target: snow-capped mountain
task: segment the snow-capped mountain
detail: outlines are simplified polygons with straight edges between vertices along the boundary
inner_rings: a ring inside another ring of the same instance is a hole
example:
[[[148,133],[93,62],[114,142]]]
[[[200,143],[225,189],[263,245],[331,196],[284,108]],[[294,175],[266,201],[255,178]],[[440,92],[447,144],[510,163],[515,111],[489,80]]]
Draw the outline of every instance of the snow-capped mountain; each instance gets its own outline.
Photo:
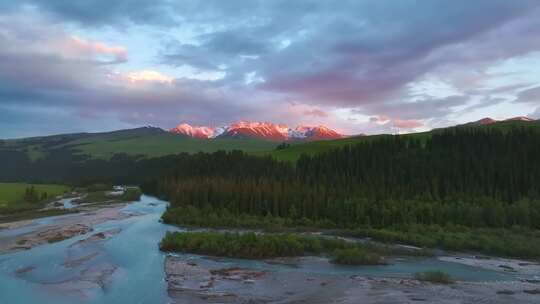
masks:
[[[519,117],[509,118],[511,119],[506,119],[506,121],[521,121],[530,122],[535,121],[535,120],[528,117],[522,116],[517,116]]]
[[[335,131],[324,126],[306,126],[300,125],[295,128],[291,128],[283,124],[276,124],[268,122],[261,122],[239,121],[226,126],[215,128],[204,126],[193,126],[183,123],[170,130],[170,132],[196,138],[256,138],[274,141],[307,140],[325,140],[342,138],[345,136]]]
[[[487,117],[488,118],[484,118],[477,121],[473,122],[473,124],[483,125],[487,125],[492,124],[497,122],[498,121],[491,118]]]
[[[474,122],[469,123],[469,124],[482,125],[488,125],[499,122],[506,121],[518,121],[531,122],[536,120],[523,116],[517,116],[519,117],[515,117],[502,120],[497,120],[487,117]]]
[[[168,130],[172,133],[174,133],[184,135],[195,138],[212,138],[216,132],[216,129],[210,127],[200,126],[192,126],[188,124],[184,123],[183,123],[181,124],[180,124],[176,127],[170,130]]]

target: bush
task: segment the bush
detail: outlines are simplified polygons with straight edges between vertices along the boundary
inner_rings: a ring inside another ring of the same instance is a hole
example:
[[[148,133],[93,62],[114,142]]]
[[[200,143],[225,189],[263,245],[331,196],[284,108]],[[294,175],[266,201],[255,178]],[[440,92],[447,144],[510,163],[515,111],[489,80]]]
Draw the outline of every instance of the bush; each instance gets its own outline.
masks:
[[[137,187],[129,187],[131,188],[126,188],[126,189],[121,197],[121,200],[124,201],[139,201],[142,194],[141,190]]]
[[[436,284],[450,284],[454,283],[454,281],[449,274],[446,273],[441,271],[427,271],[425,272],[415,273],[415,278],[420,281],[430,282]]]
[[[337,264],[350,265],[378,265],[383,264],[382,259],[380,255],[376,253],[357,248],[353,248],[351,249],[341,249],[334,251],[334,256],[332,262]]]
[[[108,191],[109,191],[114,187],[110,184],[91,184],[86,187],[86,191],[89,192]]]
[[[263,258],[302,256],[308,254],[316,254],[329,253],[339,250],[348,250],[357,248],[365,251],[365,260],[374,262],[379,260],[378,255],[367,253],[368,248],[361,244],[354,244],[342,240],[317,237],[311,237],[288,234],[223,233],[213,232],[174,232],[172,233],[167,233],[160,243],[160,249],[164,251],[172,251],[228,257],[239,258],[250,258],[254,259]]]

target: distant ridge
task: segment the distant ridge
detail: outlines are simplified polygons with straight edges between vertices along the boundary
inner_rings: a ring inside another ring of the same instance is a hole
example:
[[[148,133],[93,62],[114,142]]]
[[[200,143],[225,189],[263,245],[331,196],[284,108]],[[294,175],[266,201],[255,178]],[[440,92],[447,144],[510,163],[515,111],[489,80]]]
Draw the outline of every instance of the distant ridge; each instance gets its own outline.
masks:
[[[534,122],[535,120],[531,118],[524,116],[517,116],[519,117],[515,117],[502,120],[497,120],[487,117],[473,122],[467,123],[464,125],[489,125],[500,122],[511,121],[513,121]]]
[[[347,137],[325,126],[308,126],[300,125],[294,128],[288,126],[283,124],[277,124],[265,122],[238,121],[226,126],[215,128],[204,126],[192,126],[186,123],[182,123],[169,131],[173,133],[195,138],[204,138],[208,139],[219,138],[256,138],[271,141],[320,140],[329,140]]]

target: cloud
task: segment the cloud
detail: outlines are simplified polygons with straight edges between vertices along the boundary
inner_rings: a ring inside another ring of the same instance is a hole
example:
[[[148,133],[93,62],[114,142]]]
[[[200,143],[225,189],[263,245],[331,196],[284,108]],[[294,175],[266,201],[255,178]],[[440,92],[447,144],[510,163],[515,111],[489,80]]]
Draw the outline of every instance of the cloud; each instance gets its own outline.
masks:
[[[107,26],[124,27],[130,24],[157,24],[163,26],[170,25],[177,21],[170,11],[172,7],[170,1],[165,0],[159,1],[146,0],[114,1],[96,0],[82,1],[58,1],[36,0],[22,0],[20,1],[13,1],[3,4],[3,9],[9,11],[17,11],[28,6],[30,6],[41,12],[61,21],[67,21],[79,24],[85,26],[92,26],[103,27]]]
[[[409,129],[413,129],[421,127],[425,125],[421,122],[416,120],[406,120],[396,119],[394,120],[393,121],[393,125],[398,128]]]
[[[404,116],[413,119],[429,116],[441,117],[453,111],[451,107],[456,106],[455,99],[436,96],[424,96],[426,102],[418,101],[407,91],[410,84],[430,76],[456,86],[457,94],[462,94],[460,106],[489,91],[495,94],[496,87],[484,87],[487,80],[493,78],[486,70],[500,61],[540,50],[540,42],[535,37],[539,34],[540,22],[535,16],[539,11],[539,2],[523,1],[518,4],[505,1],[477,1],[473,4],[434,1],[423,3],[404,1],[398,3],[378,2],[344,1],[337,5],[303,2],[288,11],[281,9],[288,4],[277,2],[272,5],[256,5],[234,13],[222,5],[212,4],[214,10],[203,10],[209,15],[202,21],[196,18],[194,22],[207,28],[218,28],[219,30],[194,36],[191,44],[170,42],[161,62],[175,66],[189,65],[202,69],[224,69],[227,73],[226,82],[232,85],[239,82],[247,72],[255,72],[264,81],[254,84],[257,90],[288,97],[310,105],[355,108],[367,115],[385,113],[393,117],[396,112],[407,112]],[[248,18],[246,11],[253,17],[252,26],[230,20]],[[455,22],[455,16],[459,16],[459,22]]]
[[[517,97],[517,101],[525,103],[531,103],[540,104],[540,86],[539,86],[527,89],[520,92]]]
[[[37,109],[58,109],[89,120],[107,109],[111,126],[115,122],[131,125],[154,124],[168,128],[182,121],[199,124],[219,124],[238,119],[269,120],[292,124],[299,122],[336,124],[348,133],[389,130],[393,126],[404,128],[424,128],[432,122],[445,122],[465,111],[487,108],[495,104],[521,102],[534,111],[539,82],[534,77],[514,82],[505,69],[493,72],[496,67],[517,65],[513,60],[525,56],[540,56],[540,18],[540,3],[534,0],[510,1],[503,0],[453,1],[351,1],[328,2],[303,0],[293,1],[167,1],[52,1],[25,0],[2,3],[0,9],[0,104],[11,109],[33,106]],[[427,90],[414,90],[419,84],[433,88]],[[521,68],[528,70],[535,69],[530,65]]]
[[[127,49],[123,47],[119,46],[110,46],[102,42],[98,41],[92,41],[86,40],[76,36],[70,36],[67,40],[65,51],[79,55],[83,54],[91,58],[98,58],[102,56],[112,56],[113,60],[108,63],[121,63],[127,61]]]
[[[328,117],[328,114],[325,112],[319,109],[314,109],[310,110],[307,110],[302,113],[307,116],[322,117]]]
[[[418,120],[408,119],[402,119],[396,118],[394,119],[384,115],[376,115],[378,116],[373,116],[369,118],[369,122],[381,126],[385,126],[389,127],[389,130],[393,130],[394,128],[410,130],[419,128],[424,127],[424,123]]]
[[[165,127],[173,126],[183,121],[220,124],[246,116],[264,111],[259,105],[244,103],[245,97],[228,87],[209,81],[181,78],[175,79],[155,70],[145,70],[123,73],[114,70],[117,64],[110,64],[112,60],[122,59],[125,53],[124,49],[81,37],[73,41],[73,36],[58,28],[46,20],[35,20],[36,24],[29,27],[17,22],[9,22],[19,20],[19,16],[0,16],[0,24],[5,25],[0,31],[0,45],[7,46],[0,49],[0,120],[7,121],[7,116],[16,118],[16,123],[9,128],[0,130],[0,137],[34,134],[49,134],[58,132],[103,130],[118,127],[137,126],[149,124]],[[57,122],[61,122],[65,131],[61,130]]]
[[[529,117],[540,120],[540,107],[538,107],[533,113],[529,115]]]
[[[126,73],[125,78],[129,81],[134,83],[141,82],[149,82],[168,83],[172,83],[173,79],[172,77],[164,75],[159,72],[151,70],[144,70],[142,71]]]

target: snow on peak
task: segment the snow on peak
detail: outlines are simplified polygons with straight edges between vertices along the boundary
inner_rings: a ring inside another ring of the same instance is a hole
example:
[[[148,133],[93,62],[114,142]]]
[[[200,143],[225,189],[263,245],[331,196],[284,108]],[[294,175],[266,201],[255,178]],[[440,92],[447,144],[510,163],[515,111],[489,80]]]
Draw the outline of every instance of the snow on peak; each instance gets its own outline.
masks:
[[[268,122],[238,121],[226,126],[215,128],[200,126],[194,126],[184,123],[180,124],[175,128],[170,130],[170,132],[197,138],[214,138],[218,137],[225,138],[259,138],[274,141],[303,140],[316,140],[335,139],[345,137],[339,133],[324,126],[310,126],[300,125],[293,129],[284,124],[276,124]]]
[[[535,120],[525,116],[517,116],[519,117],[515,117],[511,118],[505,120],[508,121],[521,121],[530,122]]]
[[[203,126],[192,126],[186,123],[181,123],[183,124],[180,124],[176,127],[170,130],[170,132],[196,138],[213,138],[216,130],[214,128]]]
[[[487,117],[482,119],[481,119],[475,122],[475,124],[486,125],[492,124],[496,122],[497,122],[497,120]]]
[[[488,125],[502,121],[518,121],[531,122],[535,120],[528,117],[522,116],[517,116],[519,117],[515,117],[502,120],[498,120],[487,117],[471,123],[470,124],[484,125]]]

